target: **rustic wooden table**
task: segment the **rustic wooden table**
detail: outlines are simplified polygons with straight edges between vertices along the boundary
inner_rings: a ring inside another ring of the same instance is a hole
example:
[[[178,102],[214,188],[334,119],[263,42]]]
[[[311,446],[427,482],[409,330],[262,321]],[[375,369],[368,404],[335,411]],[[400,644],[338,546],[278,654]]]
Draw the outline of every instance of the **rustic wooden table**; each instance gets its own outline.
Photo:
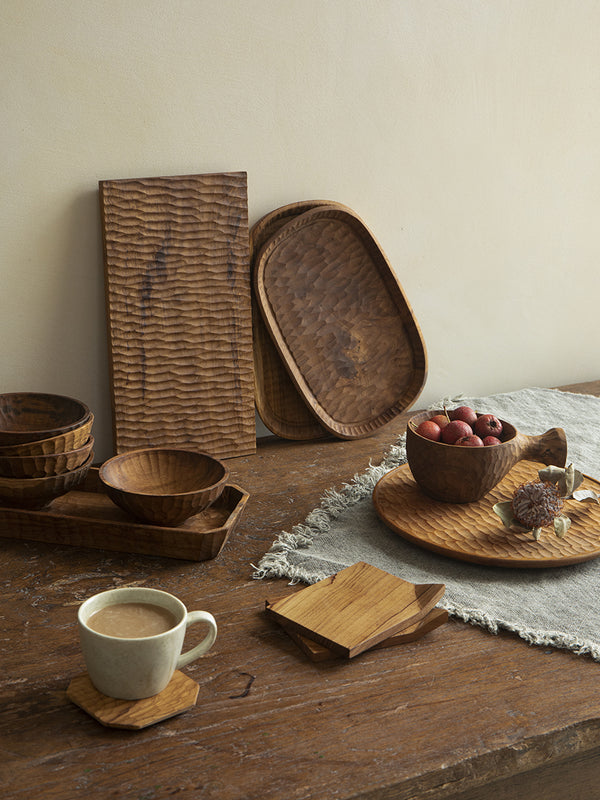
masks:
[[[350,479],[372,459],[375,463],[405,426],[406,416],[371,438],[352,442],[297,443],[272,440],[261,442],[255,455],[230,460],[233,479],[252,494],[240,524],[216,560],[196,563],[2,539],[1,616],[0,778],[4,800],[89,798],[279,800],[358,798],[462,800],[533,798],[583,800],[600,796],[600,665],[589,658],[547,648],[533,647],[510,633],[495,635],[453,620],[416,643],[365,653],[354,660],[312,663],[263,612],[265,598],[292,591],[285,581],[253,581],[251,570],[281,530],[288,530],[318,504],[322,491]],[[220,634],[212,652],[183,670],[201,685],[196,708],[139,732],[102,727],[65,697],[69,681],[84,670],[74,622],[78,605],[91,594],[120,585],[149,585],[175,593],[191,608],[203,608],[215,614]],[[600,381],[565,388],[600,395]]]

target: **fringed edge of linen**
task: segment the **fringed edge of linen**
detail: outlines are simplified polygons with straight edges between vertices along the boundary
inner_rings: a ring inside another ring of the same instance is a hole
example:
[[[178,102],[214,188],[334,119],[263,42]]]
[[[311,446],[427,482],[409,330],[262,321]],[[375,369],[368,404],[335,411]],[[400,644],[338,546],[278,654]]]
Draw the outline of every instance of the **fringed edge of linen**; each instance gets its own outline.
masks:
[[[331,489],[325,492],[318,507],[309,514],[304,522],[293,527],[291,533],[283,532],[279,535],[268,552],[261,558],[252,575],[253,579],[288,578],[291,585],[301,582],[312,584],[328,577],[331,573],[312,570],[291,564],[287,558],[288,553],[309,547],[315,538],[330,530],[331,522],[344,511],[370,494],[380,478],[392,469],[406,463],[405,434],[390,448],[379,465],[370,464],[363,473],[357,473],[349,483],[343,484],[340,490]],[[504,620],[496,619],[480,610],[457,605],[445,597],[437,604],[448,611],[449,615],[466,623],[478,626],[495,635],[502,629],[515,634],[533,646],[550,647],[569,651],[577,655],[587,655],[596,661],[600,661],[600,647],[595,643],[561,631],[543,631],[517,626]],[[432,410],[460,402],[466,395],[458,394],[441,400],[428,407]],[[549,394],[562,393],[561,390],[545,389],[541,391]],[[592,398],[597,401],[597,397],[590,395],[577,395],[578,398]]]
[[[446,598],[442,598],[438,605],[448,611],[449,615],[462,621],[482,628],[493,634],[497,634],[502,629],[515,634],[531,645],[541,647],[550,647],[569,651],[577,655],[587,655],[596,661],[600,661],[600,647],[595,643],[589,640],[580,640],[577,636],[559,631],[542,631],[525,627],[519,627],[500,619],[496,619],[477,609],[467,608],[453,603]]]
[[[252,578],[259,580],[269,578],[290,578],[290,586],[299,582],[311,584],[328,577],[329,574],[291,565],[286,557],[289,552],[310,547],[314,539],[330,530],[331,522],[347,509],[371,494],[378,481],[388,472],[406,462],[405,433],[389,449],[379,465],[370,464],[364,472],[355,474],[350,482],[344,483],[340,490],[328,489],[321,498],[319,506],[309,513],[304,522],[294,526],[290,532],[281,532],[269,550],[253,568]]]

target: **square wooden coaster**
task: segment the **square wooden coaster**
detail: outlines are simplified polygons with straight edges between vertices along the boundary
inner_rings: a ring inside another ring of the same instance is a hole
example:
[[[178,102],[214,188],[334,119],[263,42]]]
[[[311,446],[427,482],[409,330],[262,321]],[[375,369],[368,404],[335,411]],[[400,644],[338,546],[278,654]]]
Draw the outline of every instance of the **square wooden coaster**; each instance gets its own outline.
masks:
[[[370,649],[384,649],[415,641],[421,638],[431,631],[446,623],[448,619],[448,612],[444,609],[436,607],[425,616],[423,620],[382,641]],[[320,662],[332,660],[340,657],[336,653],[306,636],[301,635],[291,627],[284,623],[281,626],[290,637],[311,661]]]
[[[108,727],[137,730],[144,728],[186,711],[195,705],[199,690],[197,683],[179,671],[176,671],[167,687],[157,695],[139,700],[122,700],[109,697],[99,692],[92,683],[87,673],[78,676],[72,680],[67,690],[67,697],[99,722]]]
[[[351,658],[424,619],[444,594],[444,584],[412,584],[364,562],[357,563],[323,580],[289,596],[276,601],[265,609],[266,613],[280,624],[322,645],[337,654]]]

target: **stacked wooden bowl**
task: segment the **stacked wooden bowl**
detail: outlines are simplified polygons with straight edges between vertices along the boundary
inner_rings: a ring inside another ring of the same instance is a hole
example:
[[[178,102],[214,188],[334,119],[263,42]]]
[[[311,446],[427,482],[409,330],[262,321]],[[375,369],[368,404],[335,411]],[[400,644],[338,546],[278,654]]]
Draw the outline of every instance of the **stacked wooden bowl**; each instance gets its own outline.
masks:
[[[25,392],[0,394],[0,503],[13,507],[42,508],[54,499],[76,487],[85,477],[92,462],[94,440],[91,434],[93,414],[82,401],[59,395]]]

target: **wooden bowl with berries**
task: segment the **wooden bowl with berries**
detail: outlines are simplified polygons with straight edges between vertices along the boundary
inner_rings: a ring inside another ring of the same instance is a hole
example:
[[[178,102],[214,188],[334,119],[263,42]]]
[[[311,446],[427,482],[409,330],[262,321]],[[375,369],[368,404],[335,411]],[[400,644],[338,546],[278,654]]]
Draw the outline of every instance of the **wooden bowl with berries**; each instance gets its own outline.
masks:
[[[477,411],[467,406],[460,406],[456,408],[422,412],[415,415],[408,421],[406,443],[408,465],[415,480],[424,493],[437,500],[453,503],[467,503],[479,500],[499,483],[517,462],[525,459],[546,465],[565,466],[567,454],[566,432],[560,428],[553,428],[540,435],[524,435],[511,424],[490,413]]]

